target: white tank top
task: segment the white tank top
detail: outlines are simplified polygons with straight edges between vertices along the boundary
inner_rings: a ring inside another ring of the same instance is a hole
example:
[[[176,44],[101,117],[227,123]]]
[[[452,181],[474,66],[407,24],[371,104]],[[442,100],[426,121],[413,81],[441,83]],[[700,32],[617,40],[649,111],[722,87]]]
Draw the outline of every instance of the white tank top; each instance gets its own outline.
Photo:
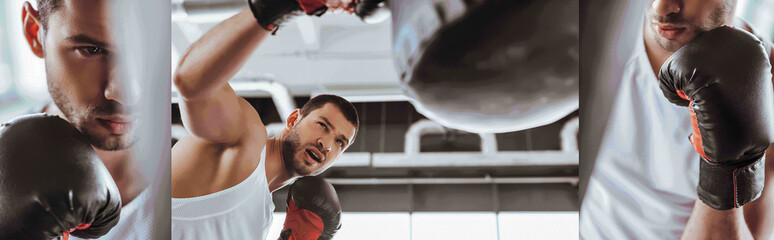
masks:
[[[172,239],[202,239],[206,240],[213,239],[223,240],[266,239],[269,228],[272,222],[272,214],[274,210],[274,206],[265,173],[266,147],[261,154],[261,159],[259,164],[252,174],[243,181],[232,187],[218,192],[202,196],[189,198],[172,198],[171,205],[171,211]]]
[[[663,95],[659,87],[659,83],[649,64],[641,31],[640,30],[634,53],[625,66],[623,77],[600,148],[581,209],[580,220],[580,235],[582,239],[678,239],[682,234],[697,198],[696,188],[698,183],[699,165],[699,156],[694,151],[688,139],[691,127],[688,109],[671,104]]]

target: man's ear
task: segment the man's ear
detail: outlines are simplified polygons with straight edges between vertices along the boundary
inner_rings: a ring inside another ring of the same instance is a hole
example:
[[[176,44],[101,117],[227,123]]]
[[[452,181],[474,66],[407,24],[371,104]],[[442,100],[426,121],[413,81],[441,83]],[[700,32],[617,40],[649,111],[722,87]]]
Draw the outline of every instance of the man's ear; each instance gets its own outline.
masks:
[[[22,12],[22,19],[24,35],[28,42],[33,53],[40,58],[44,58],[41,29],[41,23],[39,19],[39,13],[31,5],[27,0],[23,5]]]
[[[300,113],[300,109],[296,109],[288,116],[286,124],[286,128],[290,129],[299,122],[301,118]]]

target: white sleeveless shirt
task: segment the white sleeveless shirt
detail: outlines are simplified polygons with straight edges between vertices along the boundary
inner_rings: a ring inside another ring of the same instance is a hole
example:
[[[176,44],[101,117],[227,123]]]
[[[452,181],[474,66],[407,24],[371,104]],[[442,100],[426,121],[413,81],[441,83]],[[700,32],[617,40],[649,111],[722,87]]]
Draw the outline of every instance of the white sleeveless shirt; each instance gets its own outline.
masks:
[[[274,206],[265,173],[266,147],[261,154],[261,159],[259,164],[252,174],[243,181],[232,187],[218,192],[202,196],[189,198],[172,198],[171,205],[172,217],[171,221],[172,229],[172,239],[237,240],[248,239],[266,239],[269,228],[272,222]]]
[[[691,125],[688,108],[674,105],[665,98],[659,88],[659,82],[652,70],[645,49],[642,30],[639,34],[633,55],[625,66],[623,78],[615,100],[581,209],[580,220],[580,235],[582,239],[679,239],[692,212],[694,203],[697,199],[696,188],[698,184],[699,166],[699,156],[694,150],[688,139],[691,129]],[[768,50],[771,45],[764,43]]]

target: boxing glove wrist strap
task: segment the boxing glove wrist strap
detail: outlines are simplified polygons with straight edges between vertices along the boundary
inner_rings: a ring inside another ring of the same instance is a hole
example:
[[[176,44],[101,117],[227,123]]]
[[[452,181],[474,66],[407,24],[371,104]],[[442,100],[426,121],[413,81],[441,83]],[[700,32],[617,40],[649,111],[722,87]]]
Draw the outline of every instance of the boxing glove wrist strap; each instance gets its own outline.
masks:
[[[763,188],[765,170],[764,168],[765,162],[764,155],[751,160],[732,165],[725,163],[717,163],[709,161],[700,156],[700,177],[697,189],[699,198],[706,204],[711,207],[718,210],[726,210],[739,207],[745,204],[755,200],[760,196]]]

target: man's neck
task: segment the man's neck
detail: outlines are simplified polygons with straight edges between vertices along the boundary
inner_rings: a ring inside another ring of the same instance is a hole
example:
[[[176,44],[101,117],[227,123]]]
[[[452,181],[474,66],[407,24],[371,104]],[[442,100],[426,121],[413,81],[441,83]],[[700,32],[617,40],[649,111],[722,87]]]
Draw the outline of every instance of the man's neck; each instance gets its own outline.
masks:
[[[134,157],[132,148],[129,148],[116,151],[107,151],[93,148],[98,156],[106,167],[117,186],[121,195],[122,200],[122,204],[126,205],[144,190],[147,184],[144,182],[139,170],[133,161]],[[52,102],[46,106],[43,110],[46,113],[56,115],[67,120],[67,119],[61,110]]]
[[[267,140],[266,146],[266,153],[264,161],[265,161],[266,176],[269,186],[270,191],[273,192],[292,182],[296,177],[291,174],[287,171],[283,161],[282,160],[282,142],[286,135],[286,131],[282,131],[281,133],[273,138]]]

